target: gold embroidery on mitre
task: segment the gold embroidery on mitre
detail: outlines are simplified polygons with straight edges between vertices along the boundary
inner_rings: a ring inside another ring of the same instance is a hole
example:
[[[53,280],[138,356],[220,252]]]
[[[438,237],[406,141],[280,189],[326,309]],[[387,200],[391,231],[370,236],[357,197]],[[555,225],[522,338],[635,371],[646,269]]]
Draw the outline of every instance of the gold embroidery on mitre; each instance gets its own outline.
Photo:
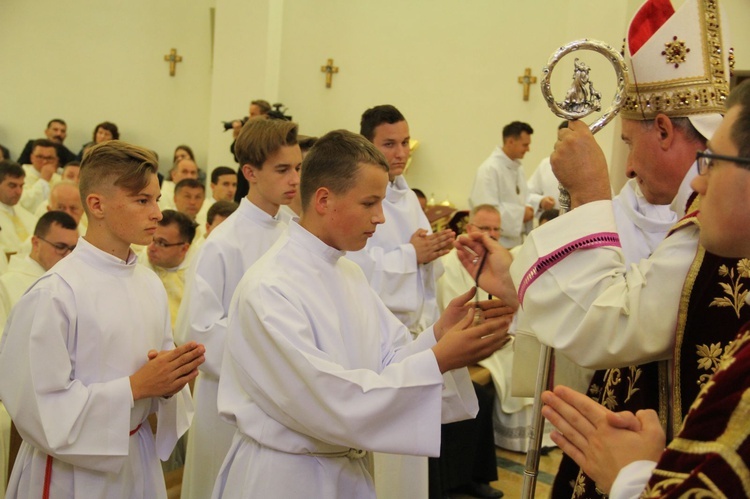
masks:
[[[660,54],[666,57],[667,63],[674,64],[674,68],[678,68],[680,64],[685,62],[687,54],[690,52],[690,48],[686,46],[685,41],[679,40],[677,36],[674,36],[672,41],[665,43],[665,50]]]
[[[654,119],[659,113],[676,117],[707,113],[725,113],[725,102],[729,92],[729,82],[724,69],[731,70],[734,63],[733,50],[722,46],[721,30],[717,3],[713,0],[698,0],[698,5],[702,43],[700,47],[692,47],[702,52],[704,61],[703,74],[687,77],[648,82],[648,77],[639,79],[638,68],[632,67],[632,78],[627,84],[621,112],[622,117],[627,119],[644,120]],[[671,58],[684,58],[688,51],[686,46],[683,52],[678,39],[673,41],[669,48],[675,47],[671,53],[665,50],[663,54],[669,63]],[[672,63],[678,65],[682,62],[675,59]]]

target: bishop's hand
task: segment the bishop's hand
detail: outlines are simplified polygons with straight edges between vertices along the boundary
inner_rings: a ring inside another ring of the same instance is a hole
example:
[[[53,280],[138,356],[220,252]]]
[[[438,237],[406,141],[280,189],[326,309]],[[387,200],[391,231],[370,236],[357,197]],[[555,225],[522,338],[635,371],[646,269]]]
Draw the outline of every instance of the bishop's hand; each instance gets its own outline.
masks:
[[[484,254],[488,253],[484,266],[482,266],[478,281],[480,287],[490,294],[502,300],[505,305],[515,309],[519,308],[516,290],[510,275],[509,270],[512,260],[510,253],[496,241],[483,232],[475,232],[471,234],[465,234],[456,239],[455,246],[458,251],[459,260],[475,281],[479,271]]]
[[[550,159],[553,171],[558,180],[569,192],[571,200],[571,209],[587,203],[599,200],[612,199],[611,190],[605,156],[587,125],[580,121],[570,121],[568,127],[558,130],[558,139]]]

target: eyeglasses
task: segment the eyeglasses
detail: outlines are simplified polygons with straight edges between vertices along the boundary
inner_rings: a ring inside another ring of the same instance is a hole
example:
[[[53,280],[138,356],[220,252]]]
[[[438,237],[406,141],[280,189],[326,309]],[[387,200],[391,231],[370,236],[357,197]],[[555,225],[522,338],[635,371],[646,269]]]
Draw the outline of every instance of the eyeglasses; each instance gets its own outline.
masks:
[[[706,175],[714,166],[714,161],[717,160],[731,162],[742,168],[750,170],[750,158],[732,156],[718,155],[713,153],[708,149],[703,152],[697,152],[696,157],[698,171],[699,175]]]
[[[58,159],[57,156],[50,156],[38,154],[33,154],[32,156],[39,159],[46,161],[53,161]]]
[[[62,256],[66,255],[71,252],[76,248],[76,245],[68,245],[64,243],[58,242],[60,243],[55,243],[47,240],[39,236],[36,236],[37,238],[50,245],[54,247],[57,254]]]
[[[171,247],[182,245],[188,243],[184,242],[169,243],[165,240],[161,239],[153,239],[153,244],[158,247],[162,248],[166,248]]]

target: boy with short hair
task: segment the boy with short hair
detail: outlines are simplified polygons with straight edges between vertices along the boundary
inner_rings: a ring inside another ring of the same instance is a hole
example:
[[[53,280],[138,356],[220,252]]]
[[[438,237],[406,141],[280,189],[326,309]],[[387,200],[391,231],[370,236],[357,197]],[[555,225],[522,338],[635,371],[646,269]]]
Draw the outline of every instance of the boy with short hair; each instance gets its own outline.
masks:
[[[182,499],[204,499],[210,496],[212,487],[231,442],[235,428],[220,419],[216,403],[229,305],[236,286],[245,272],[278,238],[287,226],[279,215],[279,206],[290,203],[298,189],[301,154],[297,141],[297,124],[286,121],[258,118],[249,120],[243,127],[235,144],[235,151],[241,166],[241,170],[251,187],[237,210],[222,223],[203,244],[188,270],[185,293],[180,308],[176,325],[177,341],[199,341],[207,345],[207,361],[202,367],[195,388],[196,415],[190,432],[182,490]]]
[[[333,131],[319,140],[304,160],[302,179],[302,216],[242,278],[232,299],[219,392],[220,414],[238,427],[212,497],[302,497],[311,495],[328,498],[375,498],[374,486],[363,458],[366,450],[436,456],[440,447],[440,423],[471,417],[476,413],[476,400],[466,369],[442,375],[488,356],[505,343],[510,316],[507,309],[491,302],[481,302],[485,323],[470,328],[474,313],[466,304],[472,292],[455,299],[442,317],[413,341],[407,329],[383,304],[356,263],[342,257],[348,252],[362,249],[384,219],[382,205],[388,181],[388,162],[375,146],[361,136],[345,131]]]
[[[130,244],[148,245],[161,214],[156,203],[159,195],[156,159],[148,151],[116,140],[93,146],[83,159],[80,182],[81,194],[90,223],[85,237],[79,239],[74,251],[45,274],[23,296],[10,315],[0,351],[0,395],[24,440],[11,475],[7,496],[68,498],[95,497],[166,498],[166,490],[158,458],[167,459],[177,439],[189,427],[192,405],[186,384],[196,376],[205,348],[193,342],[174,349],[165,292],[156,275],[136,263]],[[155,439],[146,420],[153,411],[159,416]]]

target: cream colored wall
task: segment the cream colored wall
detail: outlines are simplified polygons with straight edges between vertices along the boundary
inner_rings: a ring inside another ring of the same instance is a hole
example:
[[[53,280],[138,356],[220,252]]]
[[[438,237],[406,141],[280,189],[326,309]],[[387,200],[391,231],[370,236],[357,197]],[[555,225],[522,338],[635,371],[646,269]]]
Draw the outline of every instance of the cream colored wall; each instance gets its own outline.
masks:
[[[200,163],[205,162],[208,142],[207,132],[211,76],[210,25],[209,8],[214,0],[194,0],[187,2],[176,0],[131,0],[127,2],[103,2],[95,0],[79,0],[75,2],[4,0],[0,3],[0,57],[3,75],[0,84],[0,142],[10,148],[15,160],[28,139],[41,137],[49,119],[59,117],[68,122],[67,146],[77,154],[82,144],[91,140],[94,126],[104,120],[116,122],[121,132],[121,138],[156,150],[162,159],[162,170],[168,169],[175,145],[186,143],[193,147]],[[176,77],[170,77],[163,57],[174,46],[185,59],[178,64]]]
[[[237,167],[229,151],[232,140],[232,132],[224,132],[220,122],[248,116],[249,101],[261,98],[275,102],[278,92],[279,66],[281,62],[280,49],[284,2],[271,0],[216,0],[216,25],[214,41],[214,62],[212,70],[212,90],[210,98],[210,118],[208,130],[209,148],[209,165],[214,166],[222,165]]]
[[[448,198],[459,206],[465,206],[476,169],[500,140],[501,128],[513,119],[529,122],[535,129],[531,151],[523,161],[528,174],[551,149],[559,119],[550,113],[536,84],[527,103],[522,100],[522,89],[516,80],[528,66],[538,78],[551,52],[563,43],[587,36],[603,40],[619,49],[625,24],[625,6],[622,2],[529,0],[524,2],[499,2],[492,0],[457,2],[450,0],[412,1],[384,0],[373,2],[286,0],[284,8],[284,25],[279,99],[289,106],[303,133],[318,135],[336,127],[358,131],[359,116],[367,107],[388,102],[397,106],[409,121],[412,135],[421,142],[408,175],[409,184],[434,194],[438,201]],[[326,89],[320,67],[331,56],[340,68],[331,89]],[[554,76],[562,94],[572,75],[572,57]],[[601,90],[606,90],[608,77],[593,80]],[[611,133],[601,132],[602,140],[611,142]],[[602,60],[600,68],[611,73],[608,63]],[[591,64],[598,68],[595,54]]]
[[[223,107],[217,118],[246,108],[249,99],[263,97],[285,103],[305,134],[319,135],[337,127],[356,131],[362,110],[377,104],[392,103],[403,111],[420,146],[407,177],[412,186],[420,187],[439,201],[447,198],[463,207],[477,167],[499,141],[502,126],[513,119],[528,121],[536,130],[532,149],[523,162],[529,176],[541,159],[549,154],[558,121],[549,111],[535,85],[529,102],[522,101],[518,78],[528,66],[538,78],[550,54],[562,43],[586,37],[602,40],[620,50],[627,23],[642,1],[613,2],[598,0],[531,0],[520,2],[430,0],[359,2],[343,0],[285,0],[282,4],[265,0],[218,0],[219,6],[233,9],[227,37],[244,41],[244,50],[231,56],[254,62],[253,68],[239,65],[234,73],[248,85],[238,94],[214,78],[213,109]],[[619,187],[624,181],[624,150],[619,145],[618,123],[606,127],[597,137],[613,166],[613,184]],[[611,94],[609,65],[595,54],[586,57],[595,72],[594,82],[606,97]],[[735,27],[748,25],[748,0],[723,0]],[[268,31],[266,39],[253,41],[234,26],[242,23],[241,9],[259,9],[248,24],[249,31]],[[320,67],[331,56],[340,70],[331,89],[326,89]],[[555,71],[556,95],[561,96],[573,65],[570,57]],[[231,138],[212,129],[211,152],[224,157]],[[750,47],[750,33],[734,28],[735,47]],[[737,52],[738,68],[750,67],[747,53]],[[251,68],[272,73],[265,80]],[[275,67],[269,59],[280,52],[280,62]],[[269,4],[277,9],[270,13]]]
[[[517,77],[529,66],[537,77],[551,52],[560,44],[582,37],[602,39],[619,49],[626,23],[641,1],[616,2],[597,0],[529,0],[522,2],[431,0],[394,1],[302,0],[132,0],[126,4],[85,0],[63,3],[48,0],[4,0],[0,2],[0,59],[4,68],[0,89],[0,140],[16,157],[27,139],[41,135],[48,119],[61,116],[69,122],[68,146],[75,151],[90,138],[94,124],[107,119],[119,124],[124,139],[156,149],[166,170],[175,144],[192,144],[202,165],[234,164],[228,152],[231,136],[221,131],[220,121],[246,115],[249,101],[255,97],[284,102],[304,133],[319,135],[335,127],[357,130],[360,112],[373,105],[390,102],[403,110],[420,145],[408,177],[411,184],[463,206],[477,167],[499,141],[502,125],[516,118],[530,122],[536,131],[531,151],[523,161],[528,175],[549,151],[558,120],[547,110],[536,85],[528,102],[522,101]],[[750,69],[750,32],[741,28],[750,24],[749,0],[723,0],[730,16],[738,69]],[[163,55],[174,45],[185,58],[173,79],[169,77]],[[331,56],[340,68],[332,89],[326,89],[320,67]],[[617,126],[609,126],[598,137],[610,157]],[[563,89],[572,60],[560,65],[558,87]],[[216,6],[215,39],[212,47],[209,8]],[[609,71],[595,54],[590,62],[596,71]],[[593,79],[606,94],[607,76]]]

